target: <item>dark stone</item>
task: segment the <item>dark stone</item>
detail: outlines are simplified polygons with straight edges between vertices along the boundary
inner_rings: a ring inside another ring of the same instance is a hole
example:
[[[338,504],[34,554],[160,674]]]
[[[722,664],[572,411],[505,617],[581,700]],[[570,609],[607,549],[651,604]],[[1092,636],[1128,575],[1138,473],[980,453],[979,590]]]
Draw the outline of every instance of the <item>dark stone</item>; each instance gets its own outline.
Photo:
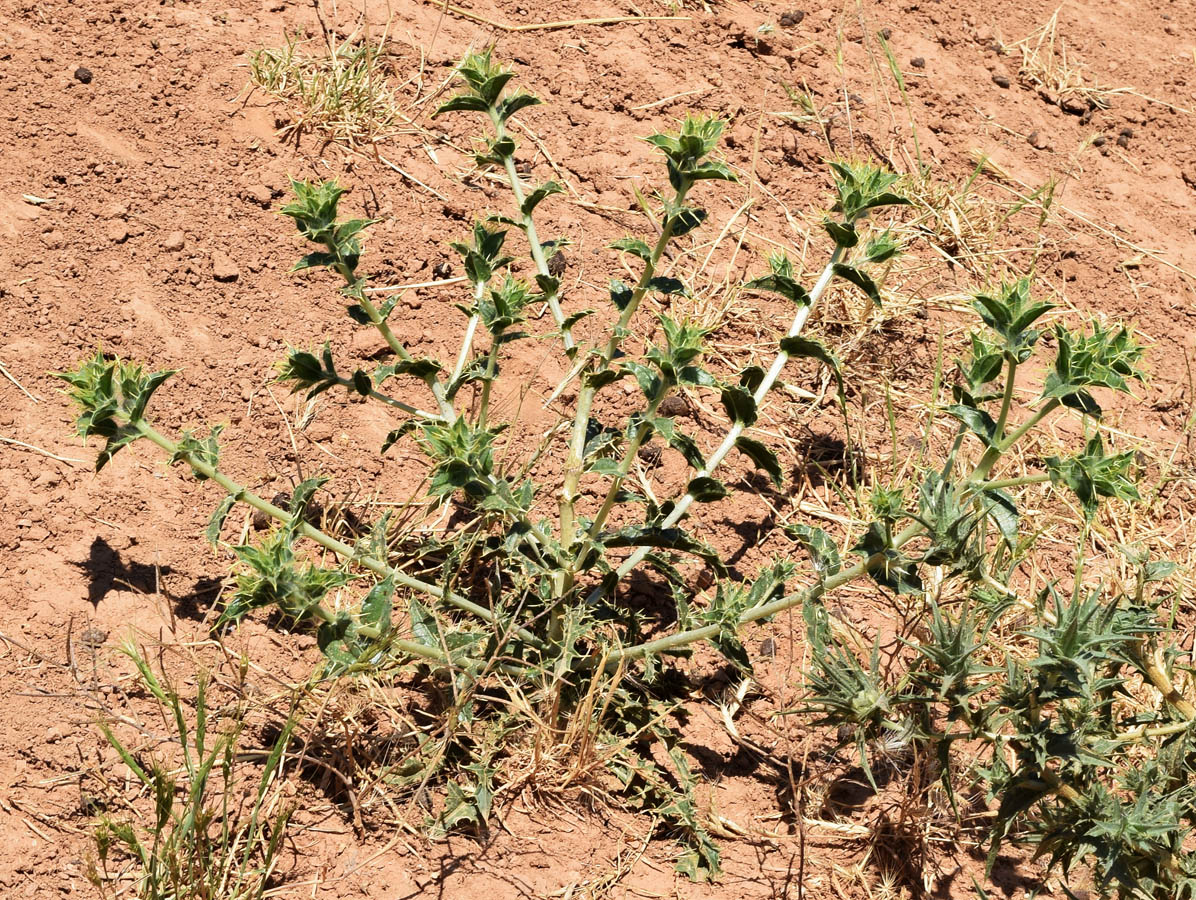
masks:
[[[83,84],[89,84],[93,79],[93,74],[91,70],[85,67],[81,66],[77,68],[73,74],[76,80]]]

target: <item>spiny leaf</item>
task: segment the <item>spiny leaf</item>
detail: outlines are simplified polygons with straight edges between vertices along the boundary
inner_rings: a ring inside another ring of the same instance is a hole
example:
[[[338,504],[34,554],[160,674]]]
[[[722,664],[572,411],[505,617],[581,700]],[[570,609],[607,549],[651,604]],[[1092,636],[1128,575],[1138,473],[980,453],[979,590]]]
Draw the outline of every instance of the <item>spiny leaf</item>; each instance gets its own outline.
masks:
[[[809,554],[820,579],[836,575],[841,570],[841,559],[837,545],[827,532],[819,528],[798,523],[785,525],[785,532],[800,541]]]
[[[751,459],[756,466],[767,473],[775,487],[779,488],[783,487],[783,472],[779,461],[775,453],[763,443],[741,434],[735,441],[735,447]]]
[[[833,266],[834,274],[843,278],[859,288],[878,306],[882,305],[881,297],[878,288],[873,280],[861,270],[853,266],[837,263]]]
[[[211,546],[216,547],[225,521],[229,513],[237,501],[236,496],[228,495],[222,500],[213,513],[205,530],[205,537]]]

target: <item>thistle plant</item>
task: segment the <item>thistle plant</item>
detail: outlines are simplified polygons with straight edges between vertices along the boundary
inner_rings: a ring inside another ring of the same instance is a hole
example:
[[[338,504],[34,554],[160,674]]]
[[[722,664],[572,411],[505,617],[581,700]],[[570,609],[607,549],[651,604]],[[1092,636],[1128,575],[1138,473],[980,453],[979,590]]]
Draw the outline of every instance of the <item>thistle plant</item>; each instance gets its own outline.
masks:
[[[304,480],[283,510],[234,480],[219,466],[219,429],[169,438],[152,423],[149,401],[170,375],[98,354],[63,376],[80,408],[79,433],[104,439],[96,469],[141,438],[224,493],[206,533],[219,543],[231,508],[242,503],[274,519],[277,528],[256,545],[236,547],[237,585],[221,612],[221,626],[266,607],[316,631],[329,676],[402,672],[417,665],[452,687],[438,746],[412,780],[444,784],[445,800],[433,829],[485,827],[502,771],[503,745],[490,739],[518,728],[518,704],[493,698],[531,695],[537,720],[558,735],[600,733],[608,750],[601,761],[630,803],[652,810],[687,845],[678,867],[695,878],[718,871],[718,856],[691,794],[693,779],[670,726],[663,674],[696,644],[709,643],[735,667],[750,670],[742,628],[796,607],[804,613],[813,660],[804,710],[849,733],[867,769],[869,742],[888,735],[937,747],[948,787],[967,775],[983,780],[999,810],[992,843],[1029,838],[1066,871],[1080,859],[1096,865],[1103,886],[1155,896],[1189,889],[1182,838],[1158,829],[1185,802],[1192,707],[1169,681],[1176,662],[1150,591],[1162,569],[1143,560],[1134,596],[1112,595],[1086,582],[1080,556],[1070,589],[1057,582],[1029,599],[1017,594],[1017,574],[1035,548],[1020,523],[1016,491],[1047,482],[1076,495],[1085,534],[1103,500],[1133,501],[1132,453],[1108,453],[1098,427],[1079,453],[1047,457],[1042,472],[998,474],[1019,442],[1055,414],[1076,414],[1099,426],[1099,391],[1125,392],[1140,375],[1140,350],[1126,328],[1054,329],[1055,361],[1031,410],[1016,403],[1015,375],[1042,349],[1040,322],[1051,306],[1033,300],[1027,280],[1006,284],[975,298],[980,322],[946,410],[957,429],[943,460],[909,484],[881,485],[870,498],[873,518],[843,554],[833,536],[806,523],[788,527],[811,559],[808,575],[781,559],[741,583],[691,525],[704,504],[728,496],[719,471],[734,450],[783,489],[785,469],[774,451],[751,432],[794,358],[814,360],[845,386],[836,355],[804,333],[810,316],[835,280],[883,301],[872,273],[900,251],[891,232],[870,224],[879,212],[902,206],[898,175],[848,160],[830,163],[834,192],[823,227],[833,247],[821,272],[809,282],[782,252],[742,289],[783,298],[793,313],[779,328],[772,357],[734,373],[711,371],[705,356],[708,331],[683,318],[645,312],[649,296],[686,294],[689,286],[667,271],[668,252],[706,222],[705,197],[738,176],[714,154],[724,125],[714,118],[688,116],[675,132],[647,137],[665,165],[661,192],[644,204],[653,233],[610,245],[640,272],[632,285],[612,278],[606,308],[597,311],[577,303],[550,262],[564,238],[540,239],[536,212],[561,186],[522,182],[509,120],[538,99],[509,87],[514,74],[484,53],[468,55],[458,68],[460,91],[437,112],[479,114],[489,131],[476,152],[476,166],[504,173],[513,199],[509,210],[480,220],[453,246],[469,283],[459,349],[450,363],[414,354],[390,325],[399,296],[377,302],[361,263],[369,221],[342,217],[339,185],[293,182],[294,200],[280,210],[314,248],[294,268],[328,270],[338,279],[352,321],[382,334],[389,358],[372,369],[340,370],[331,347],[289,350],[277,379],[309,397],[338,389],[389,407],[396,421],[380,452],[404,441],[427,461],[427,504],[464,512],[451,528],[402,542],[385,515],[348,542],[311,523],[304,512],[325,479]],[[544,394],[571,403],[568,418],[521,462],[506,458],[508,428],[491,401],[514,343],[532,339],[559,346],[568,374]],[[923,628],[907,641],[902,674],[881,663],[879,640],[869,655],[838,640],[825,596],[857,580],[904,599]],[[663,630],[620,600],[619,585],[637,568],[651,569],[676,599],[677,626]],[[708,450],[664,409],[669,396],[691,392],[718,399],[726,415],[726,434]],[[681,495],[663,499],[633,473],[640,449],[656,436],[689,467]],[[988,635],[1017,615],[1039,654],[995,656]],[[986,740],[993,748],[988,767],[961,774],[952,766],[952,742]],[[1129,746],[1152,746],[1159,784],[1130,791]],[[1123,685],[1136,676],[1163,694],[1158,708],[1130,712]],[[611,386],[626,379],[638,389],[638,411],[612,420]],[[927,583],[964,585],[958,609]],[[550,312],[549,330],[537,333],[527,310],[534,305]],[[525,246],[532,279],[516,277],[515,246]],[[360,595],[356,608],[332,607],[332,591]],[[312,545],[331,551],[338,563],[315,562]]]

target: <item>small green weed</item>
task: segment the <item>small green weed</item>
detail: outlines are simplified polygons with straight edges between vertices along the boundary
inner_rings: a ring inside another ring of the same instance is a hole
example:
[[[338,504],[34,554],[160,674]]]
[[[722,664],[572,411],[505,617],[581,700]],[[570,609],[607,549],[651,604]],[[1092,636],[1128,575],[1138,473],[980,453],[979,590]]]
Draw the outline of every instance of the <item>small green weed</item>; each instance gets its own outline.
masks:
[[[163,674],[155,671],[135,645],[129,643],[122,649],[136,665],[141,685],[160,706],[164,723],[173,728],[172,742],[182,757],[176,762],[147,756],[121,742],[106,724],[101,724],[104,735],[153,802],[152,823],[143,827],[114,816],[103,816],[95,829],[96,860],[88,876],[104,897],[120,895],[110,889],[112,882],[128,876],[111,873],[109,865],[130,863],[135,895],[143,900],[258,900],[269,884],[292,811],[270,794],[294,723],[287,724],[257,775],[257,787],[243,795],[242,764],[238,757],[244,707],[216,713],[207,702],[208,679],[200,675],[192,714]]]

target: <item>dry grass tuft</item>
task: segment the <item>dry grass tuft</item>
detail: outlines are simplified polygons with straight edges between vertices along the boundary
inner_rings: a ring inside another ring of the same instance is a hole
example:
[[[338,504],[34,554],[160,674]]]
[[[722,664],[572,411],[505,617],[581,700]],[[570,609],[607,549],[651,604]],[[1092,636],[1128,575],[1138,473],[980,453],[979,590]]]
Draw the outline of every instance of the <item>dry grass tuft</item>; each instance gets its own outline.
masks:
[[[376,43],[355,33],[338,43],[329,35],[325,52],[308,54],[297,36],[289,35],[283,48],[257,50],[249,57],[252,84],[289,103],[295,110],[291,120],[279,131],[283,138],[297,138],[305,131],[316,131],[356,149],[373,145],[398,133],[408,121],[399,110],[389,76],[384,37]]]
[[[1058,35],[1058,8],[1044,25],[1021,40],[1009,45],[1009,49],[1019,52],[1021,57],[1019,76],[1023,82],[1049,95],[1052,100],[1061,103],[1069,99],[1082,101],[1091,108],[1106,108],[1108,104],[1106,98],[1110,94],[1127,92],[1128,88],[1113,88],[1097,84],[1084,66],[1073,54],[1069,54],[1065,39]]]

